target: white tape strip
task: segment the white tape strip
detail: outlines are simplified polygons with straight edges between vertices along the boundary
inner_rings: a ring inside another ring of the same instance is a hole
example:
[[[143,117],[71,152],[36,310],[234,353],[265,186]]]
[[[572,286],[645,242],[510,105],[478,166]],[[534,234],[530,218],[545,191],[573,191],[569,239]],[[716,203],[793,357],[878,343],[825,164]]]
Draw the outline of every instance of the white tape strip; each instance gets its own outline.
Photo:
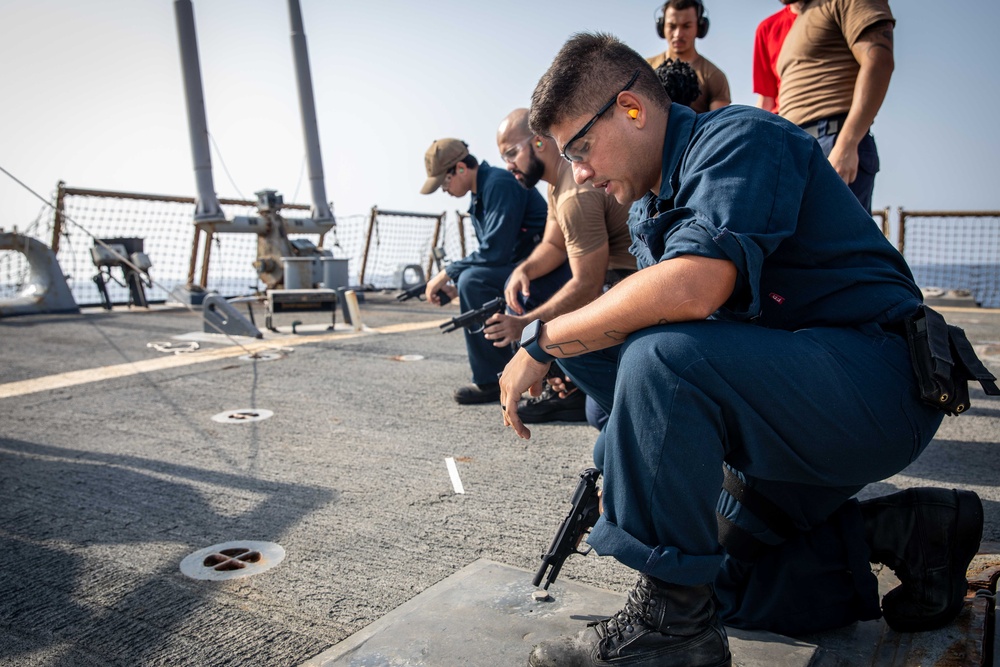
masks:
[[[116,365],[75,371],[0,384],[0,399],[13,397],[146,373],[243,355],[266,350],[285,350],[289,346],[331,341],[349,340],[365,334],[334,333],[334,334],[302,336],[299,340],[289,336],[269,341],[246,338],[247,344],[209,350],[202,350],[189,354],[158,357]],[[397,334],[439,327],[445,320],[428,322],[408,323],[377,328],[370,331],[382,334]],[[210,337],[216,334],[203,334]]]
[[[456,494],[463,494],[465,493],[463,485],[460,479],[455,460],[451,457],[446,457],[445,462]]]

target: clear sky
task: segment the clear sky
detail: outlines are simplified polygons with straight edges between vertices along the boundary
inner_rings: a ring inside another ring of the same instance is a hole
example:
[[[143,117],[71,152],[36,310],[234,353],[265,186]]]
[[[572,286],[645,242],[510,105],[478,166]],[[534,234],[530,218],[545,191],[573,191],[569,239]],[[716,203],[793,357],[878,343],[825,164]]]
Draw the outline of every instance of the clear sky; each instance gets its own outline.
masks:
[[[475,0],[300,0],[309,48],[328,198],[338,216],[368,213],[371,207],[436,213],[468,206],[444,194],[421,195],[424,150],[438,137],[464,138],[476,156],[498,165],[495,133],[499,120],[516,106],[527,106],[534,85],[568,35],[585,29],[614,33],[645,56],[664,50],[665,42],[654,34],[655,2],[578,0],[479,2]],[[71,186],[193,196],[195,191],[172,0],[0,0],[0,165],[46,196],[61,179]],[[873,205],[913,209],[1000,209],[1000,125],[994,115],[1000,106],[1000,43],[995,34],[1000,18],[998,2],[894,0],[896,69],[874,131],[882,158]],[[294,76],[287,5],[284,0],[193,0],[209,128],[222,157],[213,149],[214,184],[220,197],[249,197],[258,189],[277,189],[287,200],[308,203],[309,192]],[[735,103],[752,104],[751,61],[753,30],[760,20],[781,8],[778,0],[706,0],[711,27],[697,49],[727,73]],[[0,173],[1,227],[25,226],[37,216],[40,203]]]

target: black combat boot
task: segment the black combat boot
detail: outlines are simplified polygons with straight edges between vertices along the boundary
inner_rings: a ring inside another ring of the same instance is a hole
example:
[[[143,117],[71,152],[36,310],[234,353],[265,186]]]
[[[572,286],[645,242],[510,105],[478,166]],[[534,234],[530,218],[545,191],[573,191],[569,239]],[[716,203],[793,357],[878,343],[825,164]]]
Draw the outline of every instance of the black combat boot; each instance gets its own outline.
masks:
[[[727,635],[718,618],[711,586],[678,586],[642,576],[629,594],[624,609],[611,618],[590,624],[578,637],[535,645],[529,659],[530,667],[586,667],[606,665],[634,667],[731,667],[731,659]]]
[[[890,628],[900,632],[913,632],[937,629],[951,622],[961,611],[968,586],[966,574],[970,562],[978,550],[983,532],[983,510],[981,500],[974,492],[932,488],[914,488],[860,503],[872,562],[885,564],[893,570],[901,583],[882,599],[882,612]]]
[[[480,384],[472,384],[458,388],[453,395],[456,402],[460,404],[477,404],[499,402],[500,396],[499,382],[494,383]]]
[[[573,389],[564,399],[547,385],[539,396],[523,399],[518,404],[518,417],[525,423],[541,423],[558,421],[567,422],[586,422],[586,395],[578,389]]]

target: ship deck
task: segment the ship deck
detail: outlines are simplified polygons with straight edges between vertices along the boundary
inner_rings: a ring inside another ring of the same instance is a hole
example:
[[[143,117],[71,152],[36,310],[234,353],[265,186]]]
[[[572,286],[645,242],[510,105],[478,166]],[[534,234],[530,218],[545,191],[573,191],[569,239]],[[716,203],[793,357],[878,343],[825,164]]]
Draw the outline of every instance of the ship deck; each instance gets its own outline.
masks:
[[[368,293],[361,305],[362,331],[340,322],[330,331],[330,313],[282,313],[262,340],[206,334],[200,312],[181,308],[86,310],[76,315],[39,315],[0,319],[0,665],[411,665],[458,666],[523,664],[532,643],[541,638],[577,631],[587,619],[617,611],[634,574],[608,558],[574,556],[567,561],[547,603],[532,599],[531,577],[568,505],[579,472],[588,465],[595,432],[586,424],[540,424],[524,442],[503,427],[497,406],[458,406],[450,393],[469,376],[462,335],[442,335],[437,325],[458,310],[395,301],[392,294]],[[805,667],[987,664],[993,642],[992,597],[972,594],[958,622],[938,632],[903,636],[874,621],[818,636],[791,639],[763,633],[732,632],[734,665]],[[946,420],[927,452],[903,472],[863,491],[867,497],[922,484],[972,489],[982,497],[986,514],[984,545],[970,575],[992,591],[1000,561],[1000,402],[975,388],[970,413]],[[194,578],[180,568],[189,555],[232,542],[268,545],[263,560],[244,568],[253,576]],[[964,327],[989,368],[1000,373],[1000,310],[943,309],[950,322]]]

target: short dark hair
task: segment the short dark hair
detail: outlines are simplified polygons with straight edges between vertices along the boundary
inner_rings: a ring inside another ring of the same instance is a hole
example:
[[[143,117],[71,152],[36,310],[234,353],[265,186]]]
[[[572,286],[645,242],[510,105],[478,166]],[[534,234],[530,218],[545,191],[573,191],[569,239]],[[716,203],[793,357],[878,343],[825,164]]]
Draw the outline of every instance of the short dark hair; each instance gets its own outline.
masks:
[[[689,8],[694,8],[699,16],[699,18],[704,8],[702,1],[698,0],[667,0],[663,6],[664,14],[667,8],[672,7],[677,11],[680,11]]]
[[[579,33],[572,36],[563,46],[546,72],[539,81],[532,95],[529,122],[532,132],[549,137],[551,127],[567,118],[594,113],[599,105],[623,86],[637,69],[639,75],[631,90],[644,96],[665,110],[669,110],[670,100],[649,63],[639,54],[612,35],[604,33]]]
[[[478,166],[478,162],[476,158],[472,154],[468,154],[459,161],[467,166],[470,169],[474,169]]]
[[[687,63],[679,60],[667,58],[664,63],[656,69],[657,76],[672,101],[688,107],[701,93],[696,71]]]

